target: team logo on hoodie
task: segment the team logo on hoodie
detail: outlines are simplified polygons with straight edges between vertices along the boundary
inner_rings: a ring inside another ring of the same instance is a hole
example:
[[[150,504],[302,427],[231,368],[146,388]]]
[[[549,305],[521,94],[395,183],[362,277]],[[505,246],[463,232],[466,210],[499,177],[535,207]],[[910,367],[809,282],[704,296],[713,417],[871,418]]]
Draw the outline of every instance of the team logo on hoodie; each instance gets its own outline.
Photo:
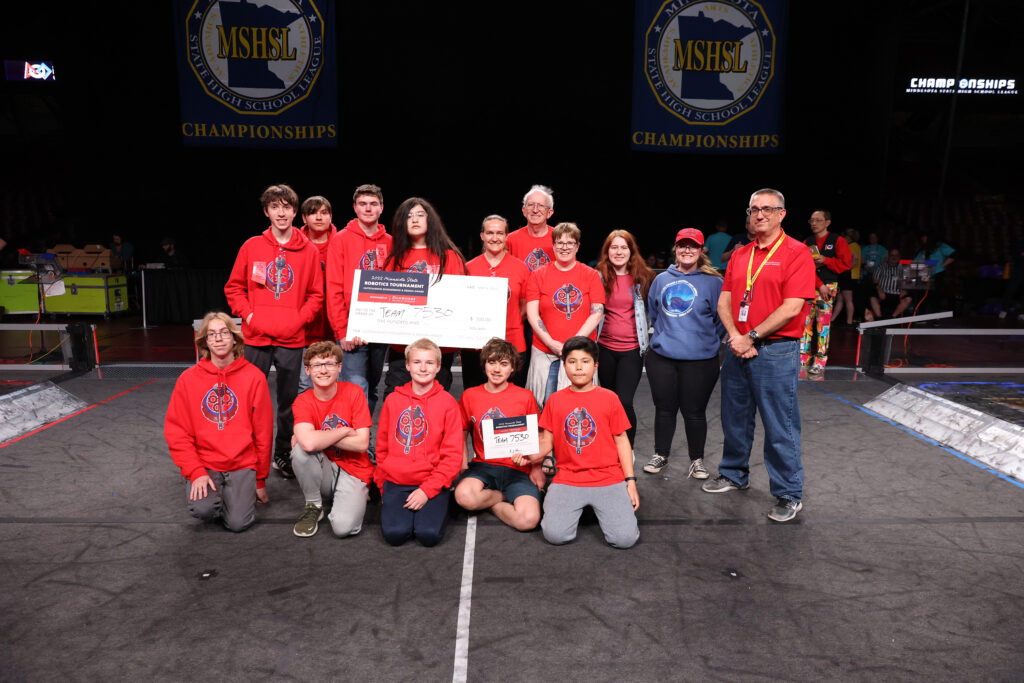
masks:
[[[359,261],[359,269],[364,270],[377,270],[377,253],[376,249],[369,249],[361,257]]]
[[[571,320],[572,314],[580,309],[583,301],[583,294],[581,290],[571,283],[566,283],[557,289],[552,297],[554,308],[566,315],[566,320]]]
[[[295,278],[293,269],[285,260],[282,256],[280,256],[266,266],[266,286],[275,293],[275,298],[279,298],[280,294],[284,293],[290,290],[294,283]]]
[[[412,447],[421,444],[424,440],[428,432],[428,423],[421,406],[408,406],[400,415],[397,423],[395,436],[398,441],[404,445],[404,452],[409,453]]]
[[[659,299],[661,310],[670,317],[681,317],[690,313],[693,309],[698,293],[695,287],[686,280],[679,279],[673,282],[663,289]]]
[[[536,248],[527,255],[525,262],[529,269],[533,271],[549,263],[550,259],[547,254],[542,248]]]
[[[225,384],[217,383],[207,391],[202,400],[201,411],[206,419],[217,424],[220,431],[224,428],[224,424],[236,415],[238,407],[237,395]]]
[[[585,408],[577,407],[566,417],[564,424],[564,435],[567,443],[575,449],[576,454],[580,454],[583,448],[593,443],[596,437],[596,425],[594,419]]]

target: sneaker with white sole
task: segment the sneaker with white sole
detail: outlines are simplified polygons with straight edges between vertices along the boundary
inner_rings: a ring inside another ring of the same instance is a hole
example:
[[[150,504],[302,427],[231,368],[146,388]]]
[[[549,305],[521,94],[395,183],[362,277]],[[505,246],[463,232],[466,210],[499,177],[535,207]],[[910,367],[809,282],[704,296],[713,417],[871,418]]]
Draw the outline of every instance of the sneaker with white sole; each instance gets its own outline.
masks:
[[[736,490],[744,490],[749,488],[749,484],[739,485],[730,480],[723,475],[717,477],[704,483],[701,487],[704,492],[711,493],[724,493]]]
[[[654,454],[647,463],[643,467],[643,471],[647,473],[655,474],[659,473],[668,465],[668,459],[658,454]]]
[[[302,515],[294,526],[293,530],[295,535],[301,537],[310,537],[316,534],[318,530],[318,522],[323,519],[324,515],[323,508],[312,503],[308,503],[305,508]]]
[[[272,459],[272,468],[278,472],[282,478],[289,479],[294,479],[295,475],[292,468],[290,456],[275,454]]]
[[[802,502],[797,500],[782,498],[778,498],[776,504],[768,514],[769,518],[777,522],[787,522],[793,519],[802,508]]]
[[[702,458],[698,458],[691,461],[688,472],[688,476],[695,479],[702,480],[709,478],[709,472],[704,466]]]

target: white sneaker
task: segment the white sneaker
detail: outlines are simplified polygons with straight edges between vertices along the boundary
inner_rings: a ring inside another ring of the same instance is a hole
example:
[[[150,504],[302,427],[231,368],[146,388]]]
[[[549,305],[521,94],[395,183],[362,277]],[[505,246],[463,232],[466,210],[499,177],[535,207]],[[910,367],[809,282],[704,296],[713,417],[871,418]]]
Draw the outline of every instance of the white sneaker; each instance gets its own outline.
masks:
[[[709,478],[709,472],[705,467],[701,458],[691,461],[689,468],[688,476],[695,479],[702,480]]]

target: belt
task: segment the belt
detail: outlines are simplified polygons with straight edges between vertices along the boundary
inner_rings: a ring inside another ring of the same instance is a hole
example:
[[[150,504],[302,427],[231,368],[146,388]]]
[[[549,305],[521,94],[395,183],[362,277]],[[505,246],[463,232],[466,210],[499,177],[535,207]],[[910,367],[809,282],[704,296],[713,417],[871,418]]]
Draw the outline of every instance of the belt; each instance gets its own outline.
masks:
[[[764,339],[758,339],[754,344],[755,349],[765,346],[782,342],[793,342],[798,341],[793,337],[771,337]]]

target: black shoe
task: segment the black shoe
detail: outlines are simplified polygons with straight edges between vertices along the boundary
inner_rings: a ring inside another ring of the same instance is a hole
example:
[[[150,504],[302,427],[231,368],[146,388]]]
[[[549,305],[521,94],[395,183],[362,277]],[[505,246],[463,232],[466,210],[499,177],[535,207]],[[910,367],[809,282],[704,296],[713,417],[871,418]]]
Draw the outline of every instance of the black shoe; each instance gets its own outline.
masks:
[[[289,458],[281,455],[275,455],[272,460],[272,465],[273,469],[277,470],[283,479],[294,479],[295,475]]]

